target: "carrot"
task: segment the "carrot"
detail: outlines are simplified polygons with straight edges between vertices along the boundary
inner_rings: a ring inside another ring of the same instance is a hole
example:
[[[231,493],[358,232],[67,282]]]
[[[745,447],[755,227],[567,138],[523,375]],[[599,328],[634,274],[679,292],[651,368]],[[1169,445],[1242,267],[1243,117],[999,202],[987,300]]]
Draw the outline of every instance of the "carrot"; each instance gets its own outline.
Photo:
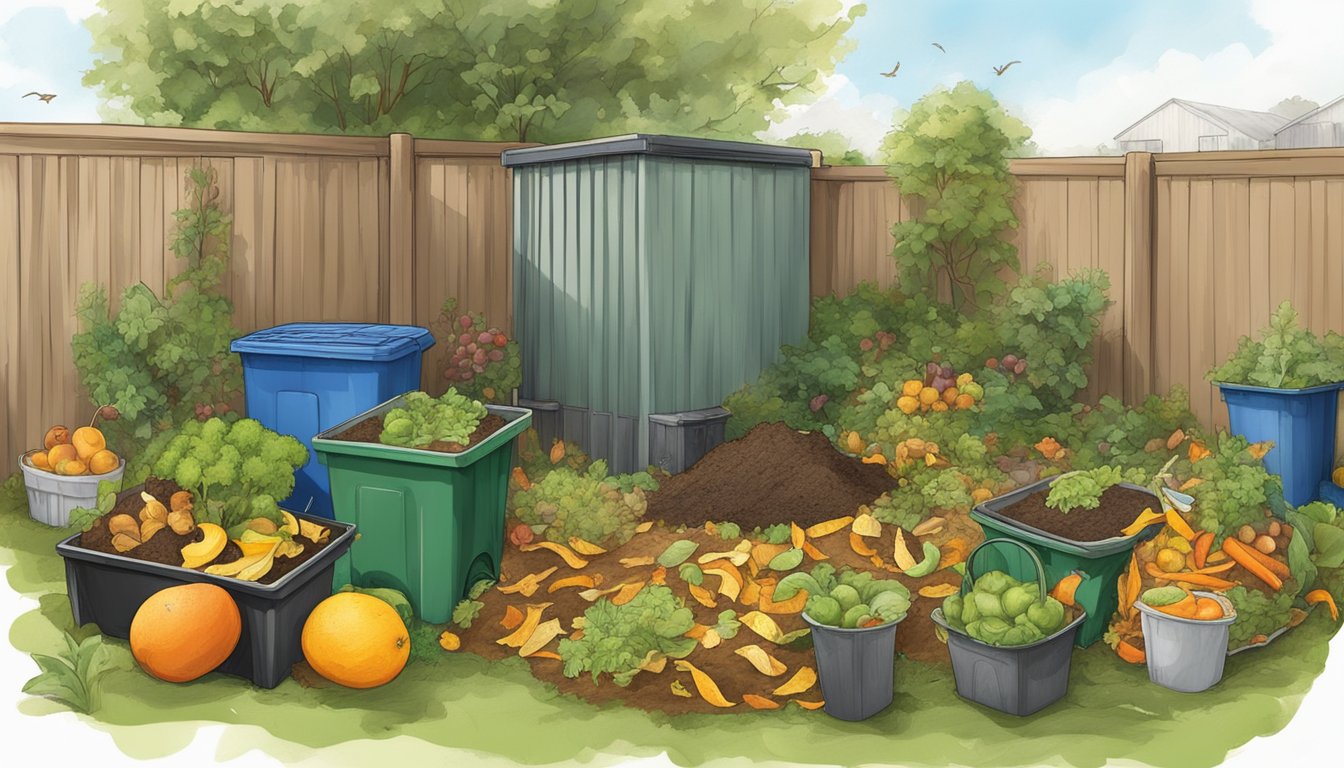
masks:
[[[1251,557],[1267,568],[1271,572],[1278,577],[1285,580],[1290,578],[1291,573],[1287,564],[1261,552],[1253,547],[1242,544],[1238,539],[1237,544],[1241,546],[1246,552]]]
[[[1332,620],[1338,620],[1339,616],[1339,612],[1335,602],[1331,594],[1327,591],[1323,589],[1311,590],[1304,598],[1307,605],[1314,605],[1318,603],[1323,603],[1327,604]]]
[[[1119,657],[1128,663],[1135,664],[1142,664],[1146,662],[1146,655],[1144,651],[1139,649],[1125,640],[1120,640],[1115,649]]]
[[[1168,573],[1161,571],[1154,563],[1149,563],[1146,569],[1147,573],[1156,579],[1164,581],[1177,581],[1199,586],[1203,586],[1213,589],[1226,590],[1235,587],[1236,583],[1205,574],[1181,572],[1177,573]]]
[[[1192,552],[1194,559],[1194,564],[1197,569],[1203,569],[1206,565],[1208,556],[1211,549],[1214,538],[1213,532],[1205,532],[1200,534],[1192,544]]]
[[[1229,560],[1217,565],[1211,565],[1196,569],[1192,571],[1193,573],[1206,574],[1214,574],[1226,572],[1235,566],[1235,562]]]
[[[1222,545],[1222,550],[1237,563],[1276,591],[1282,588],[1284,582],[1279,577],[1257,559],[1250,554],[1248,549],[1235,538],[1231,537],[1225,539]]]

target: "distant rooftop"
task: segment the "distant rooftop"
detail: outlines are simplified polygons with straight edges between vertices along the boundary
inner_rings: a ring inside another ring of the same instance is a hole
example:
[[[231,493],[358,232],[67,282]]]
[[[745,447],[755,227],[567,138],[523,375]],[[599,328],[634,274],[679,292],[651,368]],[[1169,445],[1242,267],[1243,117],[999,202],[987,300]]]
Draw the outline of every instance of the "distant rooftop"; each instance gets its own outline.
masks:
[[[1275,133],[1286,125],[1290,120],[1279,115],[1269,112],[1242,109],[1173,98],[1164,103],[1119,133],[1116,138],[1125,133],[1157,112],[1171,104],[1177,104],[1224,127],[1238,131],[1259,141],[1272,141]]]

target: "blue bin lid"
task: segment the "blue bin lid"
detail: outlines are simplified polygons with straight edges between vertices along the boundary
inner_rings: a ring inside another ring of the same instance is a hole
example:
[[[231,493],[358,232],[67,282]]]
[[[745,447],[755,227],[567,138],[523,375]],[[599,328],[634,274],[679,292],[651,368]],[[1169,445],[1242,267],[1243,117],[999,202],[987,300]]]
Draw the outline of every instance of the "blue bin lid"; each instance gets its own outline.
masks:
[[[292,323],[261,330],[234,340],[230,349],[235,352],[267,355],[309,357],[375,362],[395,360],[428,348],[436,342],[429,330],[418,326],[348,323]]]

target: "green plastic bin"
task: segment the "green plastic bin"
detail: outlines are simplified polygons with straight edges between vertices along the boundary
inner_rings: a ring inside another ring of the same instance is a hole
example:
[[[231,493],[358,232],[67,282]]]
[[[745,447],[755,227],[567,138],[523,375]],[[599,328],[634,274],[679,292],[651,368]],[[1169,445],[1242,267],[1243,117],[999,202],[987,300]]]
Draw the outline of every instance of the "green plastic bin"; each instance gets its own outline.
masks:
[[[447,623],[455,606],[477,580],[498,578],[504,532],[508,478],[514,459],[514,439],[531,424],[530,409],[490,405],[487,410],[506,419],[506,425],[484,441],[459,454],[330,439],[371,416],[380,416],[403,402],[401,395],[313,437],[313,447],[329,473],[335,520],[357,525],[362,535],[337,564],[333,580],[337,587],[347,583],[368,587],[390,587],[405,593],[419,618],[430,623]]]
[[[1118,578],[1127,566],[1135,545],[1158,534],[1163,524],[1160,519],[1133,536],[1119,536],[1094,542],[1073,541],[1023,524],[998,513],[1026,496],[1046,488],[1055,478],[1051,477],[1035,482],[977,505],[971,511],[971,518],[983,527],[986,539],[1005,538],[1027,545],[1037,554],[1044,569],[1047,585],[1051,587],[1074,571],[1083,577],[1075,593],[1075,602],[1086,611],[1087,616],[1077,633],[1075,641],[1079,647],[1086,647],[1102,638],[1119,603]],[[1023,551],[996,549],[984,552],[983,571],[1000,570],[1013,574],[1033,572],[1035,566]],[[1150,489],[1123,482],[1122,486],[1152,494]],[[1160,502],[1154,495],[1153,507],[1158,510]]]

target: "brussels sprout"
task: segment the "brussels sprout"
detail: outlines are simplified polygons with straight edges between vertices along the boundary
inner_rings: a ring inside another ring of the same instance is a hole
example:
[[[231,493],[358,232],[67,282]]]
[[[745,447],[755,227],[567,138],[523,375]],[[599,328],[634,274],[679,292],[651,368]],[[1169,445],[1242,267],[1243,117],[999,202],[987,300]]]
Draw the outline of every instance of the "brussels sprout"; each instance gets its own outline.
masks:
[[[975,593],[973,592],[966,595],[963,599],[961,616],[961,620],[968,625],[973,622],[977,621],[982,617],[974,598]]]
[[[805,591],[811,596],[823,595],[823,591],[815,579],[807,573],[801,572],[794,572],[784,577],[776,585],[772,600],[777,601],[786,601],[794,597],[799,590]]]
[[[1033,603],[1028,609],[1026,614],[1029,620],[1045,635],[1052,634],[1064,625],[1065,614],[1063,605],[1053,597],[1047,597],[1045,603]]]
[[[989,617],[1006,618],[1006,615],[1002,605],[1000,597],[996,594],[987,592],[976,591],[971,594],[980,615],[987,618]]]
[[[1011,627],[1000,639],[999,644],[1006,646],[1018,646],[1037,642],[1045,637],[1039,629],[1029,623]]]
[[[950,623],[954,625],[962,623],[962,617],[963,597],[959,592],[945,597],[942,607],[944,618]]]
[[[822,595],[815,595],[808,598],[805,607],[805,612],[817,623],[833,626],[839,626],[843,615],[843,611],[838,601],[828,596]]]
[[[830,596],[837,601],[844,610],[847,611],[856,606],[860,605],[860,595],[858,590],[851,586],[842,583],[836,587],[831,591]]]
[[[901,582],[894,580],[875,580],[859,588],[862,601],[871,604],[878,595],[884,592],[892,592],[897,593],[909,599],[909,591]]]
[[[986,643],[994,645],[999,644],[1003,637],[1013,626],[999,617],[988,617],[978,622],[977,633],[973,637]]]
[[[991,571],[978,577],[974,584],[973,591],[983,593],[989,593],[997,596],[1003,594],[1007,589],[1020,583],[1007,574],[1001,571]]]
[[[1140,600],[1149,606],[1160,607],[1175,604],[1185,599],[1187,593],[1182,588],[1175,586],[1152,587],[1141,594]]]
[[[909,610],[911,603],[907,593],[890,591],[879,592],[872,600],[867,602],[875,615],[884,613],[893,612],[902,616]]]
[[[976,620],[965,624],[963,628],[966,634],[971,637],[979,639],[979,631],[980,621]]]
[[[1031,604],[1037,601],[1037,596],[1032,594],[1033,590],[1026,589],[1026,585],[1019,585],[1008,588],[1003,594],[1000,600],[1005,613],[1009,618],[1014,618],[1025,613]]]
[[[855,571],[849,570],[842,573],[839,577],[840,584],[851,587],[857,591],[861,596],[862,601],[866,602],[871,595],[867,592],[872,585],[884,582],[875,582],[873,574],[865,571]]]
[[[856,628],[863,622],[871,618],[871,609],[866,604],[857,604],[846,610],[842,618],[841,625],[844,628]]]

